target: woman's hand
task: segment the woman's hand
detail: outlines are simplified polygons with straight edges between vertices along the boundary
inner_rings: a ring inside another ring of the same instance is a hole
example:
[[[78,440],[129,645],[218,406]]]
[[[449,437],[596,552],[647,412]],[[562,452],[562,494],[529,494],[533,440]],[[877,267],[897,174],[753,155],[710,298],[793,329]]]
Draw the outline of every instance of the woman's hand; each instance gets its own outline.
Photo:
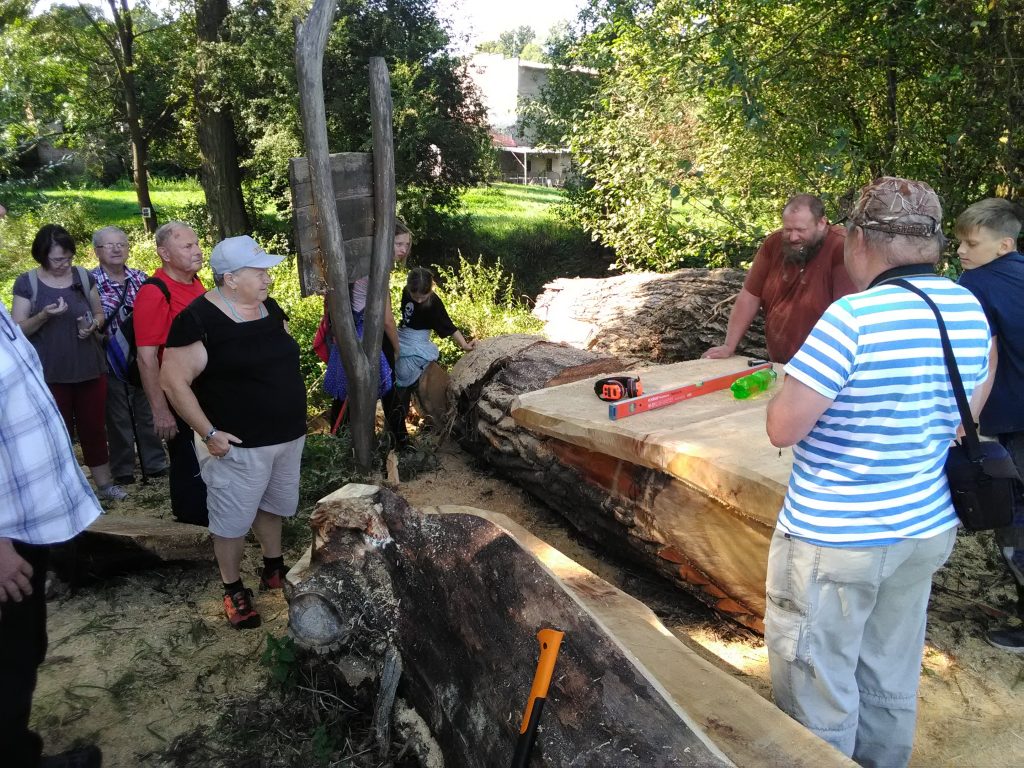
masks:
[[[78,331],[78,335],[79,339],[86,339],[96,331],[99,326],[99,322],[94,318],[90,324],[85,328],[80,328]]]
[[[476,340],[471,340],[465,341],[461,348],[466,352],[474,350],[476,346]]]
[[[40,313],[45,319],[62,314],[68,310],[69,306],[65,301],[63,297],[59,297],[57,302],[44,306]]]
[[[232,444],[237,445],[242,444],[241,440],[232,434],[218,430],[207,440],[207,448],[210,454],[216,458],[223,458],[230,450]]]

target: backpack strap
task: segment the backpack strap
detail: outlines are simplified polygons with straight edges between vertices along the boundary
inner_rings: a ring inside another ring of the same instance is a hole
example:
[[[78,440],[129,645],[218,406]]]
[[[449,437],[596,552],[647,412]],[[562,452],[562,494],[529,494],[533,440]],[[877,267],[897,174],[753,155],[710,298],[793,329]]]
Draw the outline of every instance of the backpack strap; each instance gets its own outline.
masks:
[[[167,304],[171,304],[171,297],[169,289],[162,279],[154,276],[148,278],[142,282],[139,288],[140,292],[142,287],[148,284],[156,286],[160,290],[164,297]]]
[[[73,272],[73,284],[74,282],[74,275],[77,274],[78,279],[78,283],[83,293],[87,295],[89,288],[89,278],[87,270],[84,267],[76,265]]]
[[[36,304],[38,293],[38,273],[36,269],[28,270],[28,278],[30,286],[30,314],[36,314]]]

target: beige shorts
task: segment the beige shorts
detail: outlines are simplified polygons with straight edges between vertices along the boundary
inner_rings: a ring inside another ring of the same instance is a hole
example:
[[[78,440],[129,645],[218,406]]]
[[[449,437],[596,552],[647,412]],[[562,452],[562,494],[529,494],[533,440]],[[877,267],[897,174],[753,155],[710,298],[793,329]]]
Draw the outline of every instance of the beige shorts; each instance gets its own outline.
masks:
[[[210,532],[224,538],[238,538],[246,536],[259,510],[283,517],[291,517],[296,513],[299,493],[300,461],[305,440],[304,436],[292,441],[269,446],[250,448],[233,446],[224,457],[218,459],[211,456],[202,443],[198,442],[201,475],[207,487],[207,502]]]

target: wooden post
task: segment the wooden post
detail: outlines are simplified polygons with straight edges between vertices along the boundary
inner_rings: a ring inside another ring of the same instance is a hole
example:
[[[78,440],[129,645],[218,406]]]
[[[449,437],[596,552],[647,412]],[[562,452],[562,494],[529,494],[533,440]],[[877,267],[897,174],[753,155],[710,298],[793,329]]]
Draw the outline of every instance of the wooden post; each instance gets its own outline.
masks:
[[[369,473],[372,467],[373,433],[373,412],[377,393],[369,362],[361,351],[355,328],[349,295],[344,243],[336,209],[328,146],[323,83],[323,58],[336,7],[336,0],[315,0],[305,21],[296,20],[296,67],[300,104],[313,199],[318,217],[317,223],[328,279],[328,304],[334,335],[349,382],[349,407],[356,464],[361,471]]]

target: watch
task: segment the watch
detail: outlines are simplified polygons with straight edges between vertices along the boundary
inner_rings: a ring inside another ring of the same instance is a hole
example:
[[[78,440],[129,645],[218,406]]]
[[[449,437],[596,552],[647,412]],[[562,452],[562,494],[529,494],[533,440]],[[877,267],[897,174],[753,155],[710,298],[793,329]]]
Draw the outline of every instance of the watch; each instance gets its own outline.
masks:
[[[211,438],[218,432],[217,428],[211,427],[209,431],[205,436],[201,438],[203,443],[208,443]]]

